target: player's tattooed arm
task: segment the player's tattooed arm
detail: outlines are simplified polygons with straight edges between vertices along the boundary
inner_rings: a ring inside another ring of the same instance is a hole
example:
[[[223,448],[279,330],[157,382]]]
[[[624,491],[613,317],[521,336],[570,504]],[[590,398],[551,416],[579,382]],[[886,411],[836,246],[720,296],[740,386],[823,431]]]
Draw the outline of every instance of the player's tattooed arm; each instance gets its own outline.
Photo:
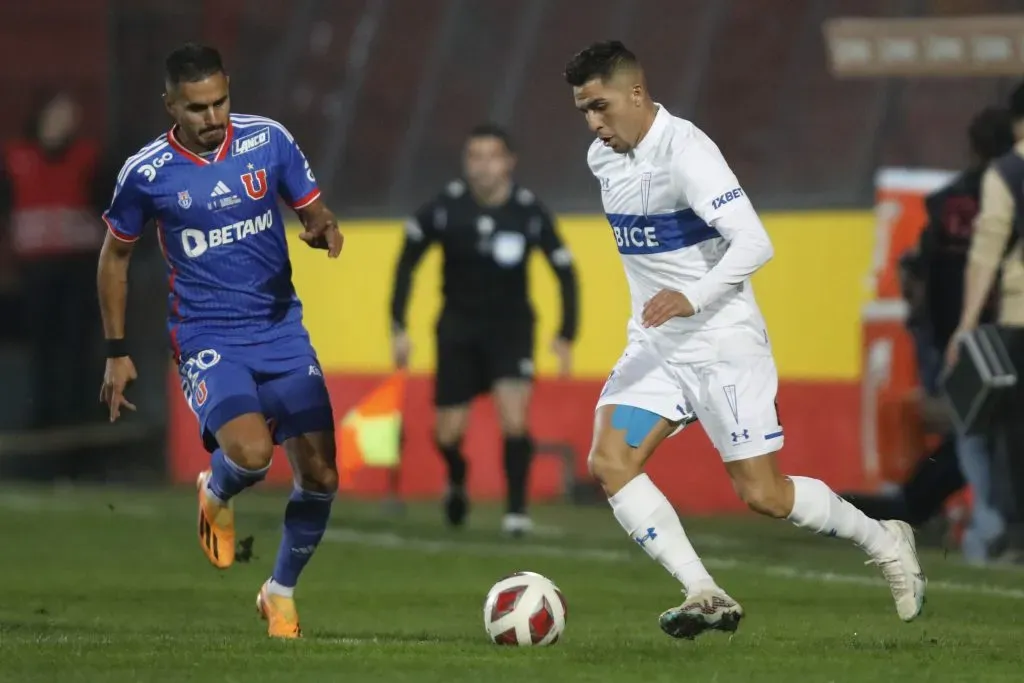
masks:
[[[136,407],[124,398],[124,391],[128,383],[138,378],[133,362],[122,347],[124,346],[128,270],[134,243],[119,239],[108,231],[100,254],[97,277],[97,282],[104,335],[109,347],[103,382],[99,399],[109,406],[109,418],[111,422],[119,418],[122,407],[134,411]]]
[[[305,230],[298,236],[311,248],[327,250],[329,258],[337,258],[340,254],[343,244],[343,236],[340,232],[337,220],[335,216],[321,199],[317,199],[310,204],[296,211]]]

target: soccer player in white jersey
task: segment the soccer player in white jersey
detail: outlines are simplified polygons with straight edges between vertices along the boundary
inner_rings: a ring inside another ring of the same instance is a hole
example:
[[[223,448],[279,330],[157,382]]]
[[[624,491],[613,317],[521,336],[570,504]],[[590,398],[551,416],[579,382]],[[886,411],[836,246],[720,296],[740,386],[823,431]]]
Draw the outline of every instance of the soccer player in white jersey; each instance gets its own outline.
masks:
[[[719,452],[737,493],[752,510],[770,517],[783,518],[812,532],[852,540],[880,567],[889,584],[899,617],[908,622],[921,612],[926,584],[916,553],[913,530],[904,522],[872,520],[816,479],[780,474],[775,456],[784,443],[776,404],[777,374],[764,321],[755,300],[749,278],[773,256],[773,247],[754,209],[716,145],[692,123],[674,116],[650,98],[640,62],[620,41],[596,43],[573,57],[564,71],[577,107],[597,137],[588,151],[588,164],[599,181],[603,204],[625,268],[632,301],[627,347],[611,373],[597,405],[589,469],[603,486],[617,520],[632,538],[683,585],[685,601],[660,615],[660,628],[673,637],[692,638],[706,630],[734,631],[743,615],[742,607],[714,582],[693,548],[673,507],[642,469],[658,445],[696,417]]]

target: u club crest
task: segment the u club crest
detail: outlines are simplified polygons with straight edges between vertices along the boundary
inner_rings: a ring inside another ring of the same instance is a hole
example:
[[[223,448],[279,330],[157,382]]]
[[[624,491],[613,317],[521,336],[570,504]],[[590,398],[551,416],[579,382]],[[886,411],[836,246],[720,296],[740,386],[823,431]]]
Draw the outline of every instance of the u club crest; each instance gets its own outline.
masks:
[[[263,198],[267,193],[268,189],[267,174],[266,170],[261,168],[252,172],[245,173],[240,176],[242,182],[246,193],[252,200],[258,200]]]
[[[190,208],[192,204],[192,199],[188,190],[187,190],[177,192],[178,199],[178,203],[181,208],[186,210]]]

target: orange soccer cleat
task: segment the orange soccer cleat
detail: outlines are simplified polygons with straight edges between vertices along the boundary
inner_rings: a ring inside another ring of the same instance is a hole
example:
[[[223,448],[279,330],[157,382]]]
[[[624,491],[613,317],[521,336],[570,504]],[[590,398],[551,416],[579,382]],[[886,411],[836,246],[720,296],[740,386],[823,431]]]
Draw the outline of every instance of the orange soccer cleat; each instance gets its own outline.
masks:
[[[276,638],[292,639],[301,637],[301,629],[294,599],[280,595],[269,593],[269,579],[262,587],[256,598],[257,610],[261,618],[268,622],[268,636]]]
[[[212,473],[209,469],[199,474],[197,479],[198,499],[198,535],[200,546],[210,563],[219,569],[226,569],[233,564],[235,556],[235,532],[233,506],[230,500],[227,505],[222,505],[210,499],[207,494],[207,483]]]

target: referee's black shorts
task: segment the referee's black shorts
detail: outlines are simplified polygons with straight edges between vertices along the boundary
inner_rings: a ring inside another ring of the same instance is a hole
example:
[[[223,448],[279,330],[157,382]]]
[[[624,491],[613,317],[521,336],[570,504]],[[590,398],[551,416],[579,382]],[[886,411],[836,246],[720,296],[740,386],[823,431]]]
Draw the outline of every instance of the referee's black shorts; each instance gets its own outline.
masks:
[[[521,379],[529,381],[533,379],[534,323],[532,316],[517,316],[499,321],[475,321],[462,315],[444,312],[438,321],[437,332],[435,403],[436,407],[452,407],[466,404],[479,395],[489,392],[496,381],[503,379]]]

